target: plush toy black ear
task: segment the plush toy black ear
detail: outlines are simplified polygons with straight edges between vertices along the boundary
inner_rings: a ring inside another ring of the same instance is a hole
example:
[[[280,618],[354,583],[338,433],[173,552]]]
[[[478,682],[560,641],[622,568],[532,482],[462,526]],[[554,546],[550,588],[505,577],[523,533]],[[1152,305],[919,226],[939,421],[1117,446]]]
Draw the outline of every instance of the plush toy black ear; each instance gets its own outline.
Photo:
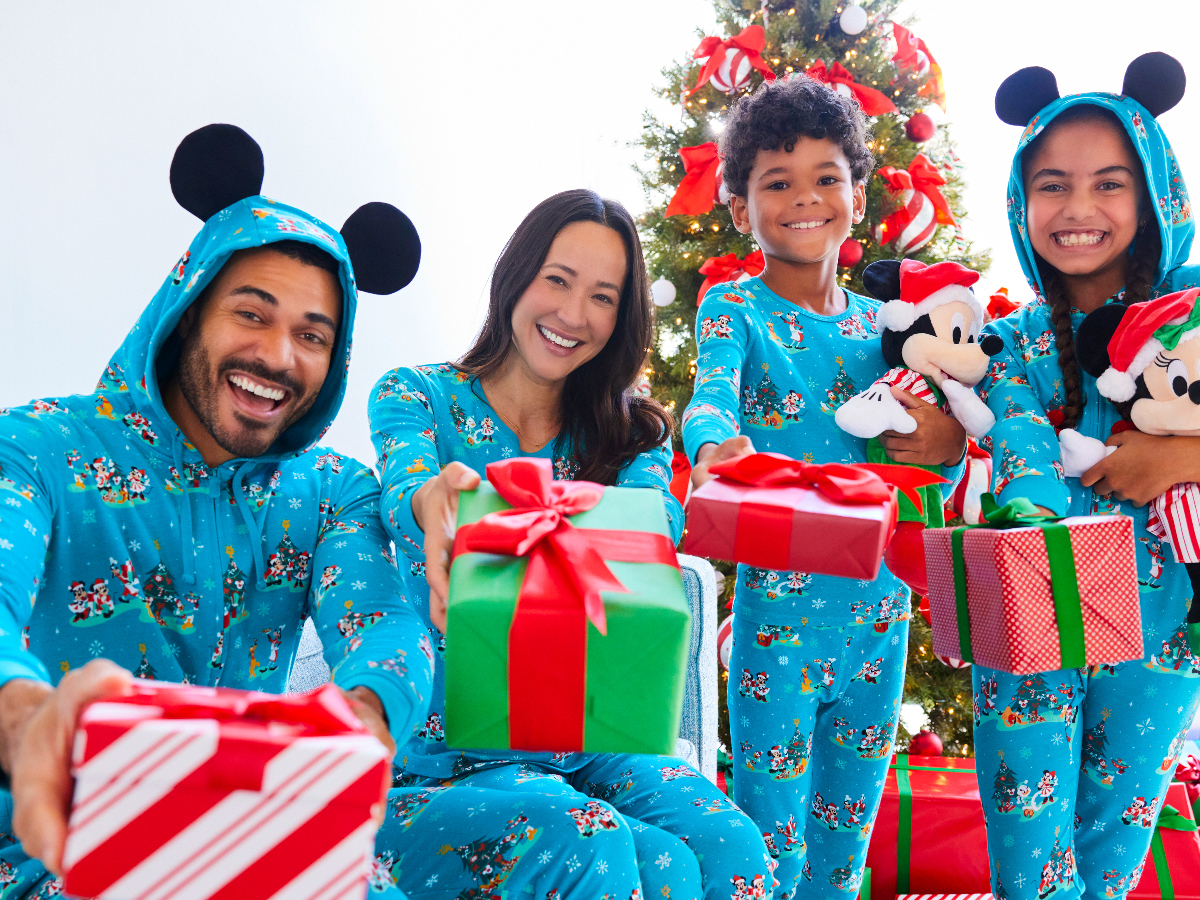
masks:
[[[1025,127],[1040,110],[1060,97],[1055,77],[1052,72],[1042,67],[1034,66],[1021,69],[1006,78],[998,88],[995,98],[995,109],[998,116],[1004,123]]]
[[[181,206],[204,221],[237,201],[260,194],[264,175],[264,162],[261,148],[246,132],[236,126],[225,124],[211,124],[194,131],[184,138],[175,152],[170,169],[170,181],[173,194]]]
[[[1124,304],[1113,303],[1100,307],[1086,316],[1079,328],[1075,341],[1076,356],[1082,368],[1094,377],[1098,377],[1111,365],[1107,346],[1128,309]]]
[[[1151,52],[1138,57],[1128,65],[1123,81],[1122,94],[1137,101],[1156,117],[1174,107],[1182,99],[1186,84],[1186,78],[1182,65],[1174,58],[1162,52]]]
[[[409,284],[418,270],[421,254],[421,243],[415,227],[407,216],[391,204],[380,202],[371,202],[362,206],[347,219],[341,230],[354,270],[358,288],[369,293],[385,295],[394,293]]]
[[[867,291],[875,298],[884,301],[894,300],[900,298],[900,275],[901,261],[892,259],[877,261],[867,266],[863,273],[863,284]]]

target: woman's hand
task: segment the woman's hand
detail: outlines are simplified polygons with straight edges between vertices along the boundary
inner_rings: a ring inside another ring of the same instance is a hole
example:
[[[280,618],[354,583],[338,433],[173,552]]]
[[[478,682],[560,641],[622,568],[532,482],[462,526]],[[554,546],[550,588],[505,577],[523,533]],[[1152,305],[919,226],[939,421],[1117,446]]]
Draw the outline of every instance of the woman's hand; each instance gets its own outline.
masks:
[[[450,560],[456,525],[459,495],[460,491],[477,489],[481,479],[478,473],[459,462],[452,462],[444,466],[437,477],[428,479],[412,497],[412,511],[417,524],[424,532],[425,571],[429,588],[430,620],[439,631],[445,633]]]
[[[1080,479],[1083,486],[1092,488],[1095,493],[1113,496],[1120,500],[1127,500],[1139,507],[1146,505],[1175,484],[1183,482],[1200,481],[1200,438],[1148,435],[1133,429],[1110,436],[1105,443],[1117,449],[1083,474]]]
[[[895,463],[904,464],[955,466],[961,460],[966,449],[966,431],[954,417],[945,414],[936,406],[926,402],[893,385],[891,389],[893,395],[917,422],[917,429],[909,435],[887,430],[878,437],[889,458]]]
[[[718,462],[748,455],[755,452],[751,439],[743,434],[723,441],[721,444],[709,443],[702,445],[697,454],[696,462],[691,471],[691,481],[693,489],[697,489],[716,476],[709,474],[709,467]]]

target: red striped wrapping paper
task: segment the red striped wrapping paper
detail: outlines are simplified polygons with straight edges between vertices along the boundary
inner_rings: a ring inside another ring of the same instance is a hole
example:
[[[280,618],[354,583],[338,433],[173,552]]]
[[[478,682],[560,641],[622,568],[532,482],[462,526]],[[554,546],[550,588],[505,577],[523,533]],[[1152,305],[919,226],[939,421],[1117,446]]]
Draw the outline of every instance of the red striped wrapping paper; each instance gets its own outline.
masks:
[[[80,718],[73,751],[74,796],[64,857],[66,895],[127,900],[337,900],[364,896],[375,834],[372,806],[378,803],[388,762],[385,747],[365,730],[332,685],[307,695],[285,697],[224,689],[137,683],[134,696],[90,704]]]

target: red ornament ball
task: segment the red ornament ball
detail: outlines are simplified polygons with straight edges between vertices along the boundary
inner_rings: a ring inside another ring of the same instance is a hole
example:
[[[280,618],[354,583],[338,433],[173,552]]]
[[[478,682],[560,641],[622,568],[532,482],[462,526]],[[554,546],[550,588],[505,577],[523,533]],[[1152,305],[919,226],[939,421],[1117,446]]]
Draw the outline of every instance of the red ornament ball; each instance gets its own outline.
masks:
[[[940,736],[926,728],[922,728],[919,733],[910,739],[908,752],[913,755],[930,756],[942,756],[943,746]]]
[[[855,238],[850,237],[845,240],[839,249],[838,266],[842,268],[851,268],[858,264],[863,258],[864,252],[862,245]]]
[[[936,131],[936,127],[932,119],[924,112],[916,114],[909,118],[905,125],[905,132],[908,139],[915,143],[922,143],[933,137]]]

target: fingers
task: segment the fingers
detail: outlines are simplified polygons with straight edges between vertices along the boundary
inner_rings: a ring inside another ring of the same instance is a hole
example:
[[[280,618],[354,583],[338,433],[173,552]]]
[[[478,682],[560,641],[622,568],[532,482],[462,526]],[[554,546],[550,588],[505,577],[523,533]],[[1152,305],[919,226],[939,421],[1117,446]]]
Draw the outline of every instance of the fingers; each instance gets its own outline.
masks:
[[[446,593],[442,590],[435,591],[431,583],[430,590],[429,611],[432,624],[443,634],[445,635],[447,619],[447,610]],[[448,585],[448,578],[445,583]]]
[[[751,439],[744,434],[724,440],[721,444],[710,443],[702,445],[697,453],[696,462],[692,469],[690,478],[693,489],[697,489],[715,477],[709,473],[709,467],[715,463],[748,455],[756,452]]]
[[[922,406],[929,408],[930,404],[918,398],[909,392],[892,385],[890,388],[893,397],[907,409],[920,409]]]
[[[479,473],[462,463],[456,461],[448,464],[442,471],[440,476],[448,488],[455,491],[473,490],[479,486],[481,479]]]

